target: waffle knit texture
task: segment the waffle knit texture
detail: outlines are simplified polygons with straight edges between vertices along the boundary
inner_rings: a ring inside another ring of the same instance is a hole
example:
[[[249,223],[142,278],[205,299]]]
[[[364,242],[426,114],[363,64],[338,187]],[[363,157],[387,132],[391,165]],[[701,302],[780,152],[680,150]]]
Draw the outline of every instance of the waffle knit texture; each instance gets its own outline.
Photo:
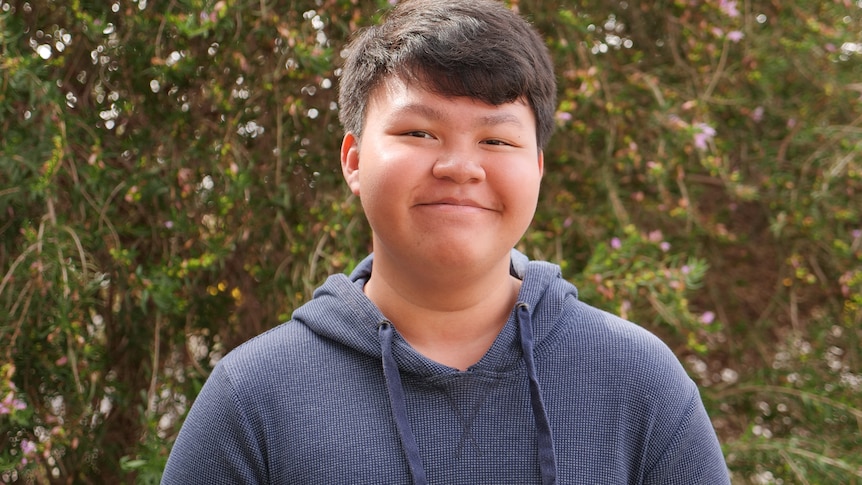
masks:
[[[730,484],[719,444],[695,385],[668,347],[645,329],[579,301],[576,288],[561,277],[559,267],[512,252],[512,274],[524,280],[515,309],[485,357],[464,372],[433,362],[412,349],[361,290],[371,273],[373,257],[365,259],[350,276],[333,274],[315,293],[313,299],[296,310],[291,320],[235,348],[218,363],[193,405],[170,454],[162,484],[570,484]]]

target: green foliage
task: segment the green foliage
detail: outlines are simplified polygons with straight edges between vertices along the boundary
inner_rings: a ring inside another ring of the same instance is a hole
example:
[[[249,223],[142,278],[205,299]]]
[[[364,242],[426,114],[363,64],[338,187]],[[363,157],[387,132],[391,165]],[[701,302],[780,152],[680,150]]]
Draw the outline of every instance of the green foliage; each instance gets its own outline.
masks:
[[[83,0],[0,0],[0,437],[0,480],[4,482],[156,483],[184,414],[217,359],[242,341],[282,321],[330,272],[350,270],[369,249],[368,227],[340,179],[336,87],[340,48],[351,31],[374,20],[391,3],[336,0],[282,2],[205,0],[102,2]],[[860,333],[862,326],[862,185],[862,100],[862,7],[843,0],[789,2],[681,1],[580,2],[578,9],[534,0],[510,1],[545,33],[559,69],[558,131],[545,153],[546,172],[539,214],[519,248],[532,256],[558,262],[586,301],[643,324],[664,337],[701,385],[737,483],[859,483],[862,464]]]

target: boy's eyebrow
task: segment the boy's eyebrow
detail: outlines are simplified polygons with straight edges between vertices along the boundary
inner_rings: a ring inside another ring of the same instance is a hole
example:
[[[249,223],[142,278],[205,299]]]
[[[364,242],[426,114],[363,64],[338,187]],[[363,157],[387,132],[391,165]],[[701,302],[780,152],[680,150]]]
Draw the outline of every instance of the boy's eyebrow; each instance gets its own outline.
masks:
[[[396,115],[407,114],[414,114],[436,121],[441,121],[444,117],[443,113],[438,110],[426,105],[417,103],[410,103],[397,107],[394,111]]]
[[[396,115],[403,114],[414,114],[419,115],[434,121],[440,121],[445,119],[444,113],[428,105],[416,103],[410,103],[401,106],[395,109]],[[503,112],[482,116],[477,124],[483,126],[492,126],[509,123],[517,125],[520,127],[523,126],[520,119],[512,113]]]
[[[523,126],[519,118],[513,114],[504,112],[494,114],[481,117],[481,124],[491,126],[508,123],[515,124],[519,126],[519,127]]]

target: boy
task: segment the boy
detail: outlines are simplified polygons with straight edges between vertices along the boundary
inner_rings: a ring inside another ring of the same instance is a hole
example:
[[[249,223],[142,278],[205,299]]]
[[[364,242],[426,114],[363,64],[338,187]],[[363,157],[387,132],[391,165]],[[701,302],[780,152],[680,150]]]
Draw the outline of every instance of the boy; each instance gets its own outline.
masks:
[[[162,483],[389,483],[490,484],[566,483],[729,484],[722,453],[696,388],[667,346],[641,328],[578,301],[577,292],[550,263],[530,262],[512,249],[525,232],[535,211],[543,169],[543,147],[552,132],[556,90],[552,63],[542,40],[527,22],[494,0],[409,0],[401,2],[380,25],[363,31],[351,43],[340,86],[340,116],[346,132],[340,155],[347,186],[359,197],[373,233],[373,252],[350,276],[332,275],[308,303],[296,310],[291,321],[241,345],[219,362],[194,404],[172,450]]]

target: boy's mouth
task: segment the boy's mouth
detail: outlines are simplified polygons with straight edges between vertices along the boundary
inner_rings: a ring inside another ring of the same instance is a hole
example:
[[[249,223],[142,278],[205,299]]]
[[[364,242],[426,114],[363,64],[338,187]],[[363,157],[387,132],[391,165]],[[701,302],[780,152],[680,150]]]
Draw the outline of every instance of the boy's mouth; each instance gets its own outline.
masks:
[[[481,209],[485,209],[482,205],[475,201],[471,199],[445,198],[437,200],[431,202],[419,205],[445,205],[467,207],[472,207]]]
[[[445,197],[446,198],[434,199],[417,203],[414,207],[421,208],[433,209],[442,213],[463,214],[463,215],[484,213],[487,211],[493,211],[496,210],[483,204],[475,200],[467,198]]]

